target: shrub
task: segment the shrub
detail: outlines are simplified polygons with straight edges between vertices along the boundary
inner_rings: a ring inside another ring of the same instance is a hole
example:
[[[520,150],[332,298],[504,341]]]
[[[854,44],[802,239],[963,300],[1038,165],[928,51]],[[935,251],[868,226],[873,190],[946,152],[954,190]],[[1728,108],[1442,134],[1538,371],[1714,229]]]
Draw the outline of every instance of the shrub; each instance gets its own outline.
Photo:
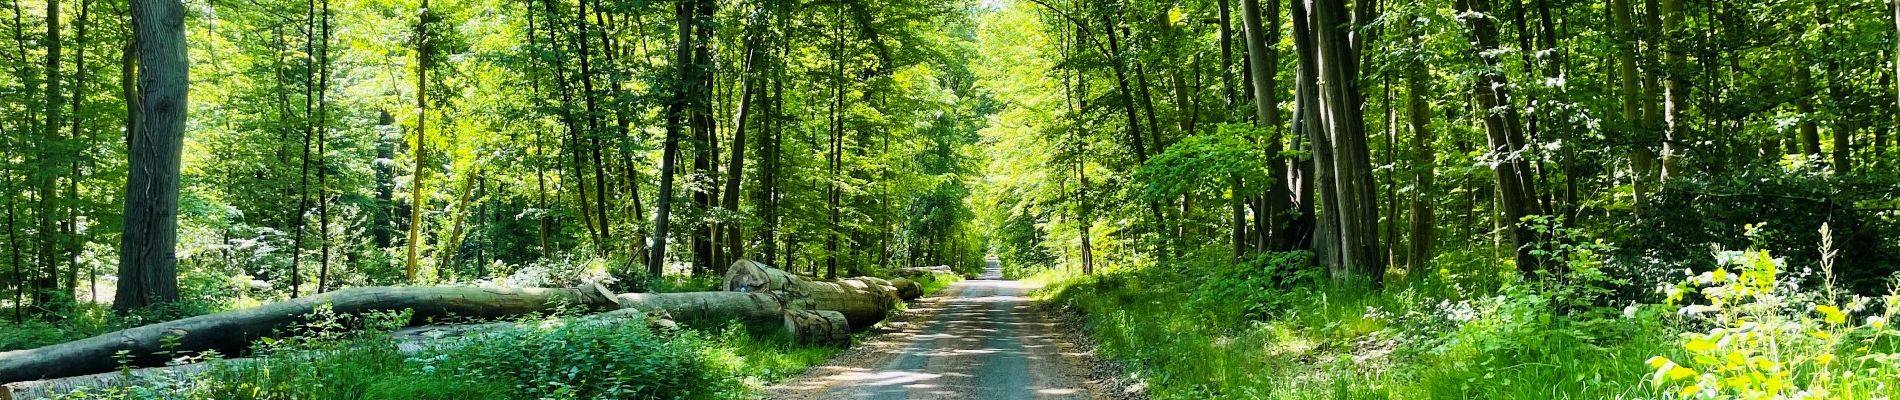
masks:
[[[1679,307],[1676,313],[1709,328],[1705,331],[1683,332],[1679,358],[1656,356],[1646,362],[1654,369],[1649,381],[1683,398],[1727,398],[1750,399],[1812,398],[1882,399],[1900,389],[1900,353],[1884,351],[1900,333],[1887,324],[1900,306],[1900,296],[1891,294],[1877,299],[1854,296],[1842,303],[1833,289],[1832,255],[1827,226],[1822,226],[1821,265],[1826,287],[1802,291],[1800,275],[1786,274],[1787,262],[1763,250],[1723,251],[1716,253],[1716,268],[1693,276],[1668,290],[1668,306],[1699,296],[1701,301]],[[1854,316],[1884,310],[1858,320]],[[1751,236],[1758,230],[1751,225]]]

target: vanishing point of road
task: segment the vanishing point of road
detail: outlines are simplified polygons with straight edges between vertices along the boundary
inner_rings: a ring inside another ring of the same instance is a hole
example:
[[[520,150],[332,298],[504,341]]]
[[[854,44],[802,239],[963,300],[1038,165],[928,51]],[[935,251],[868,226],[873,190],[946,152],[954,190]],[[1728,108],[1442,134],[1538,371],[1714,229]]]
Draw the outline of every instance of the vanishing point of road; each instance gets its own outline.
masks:
[[[918,399],[1098,399],[1086,377],[1083,355],[1059,336],[1054,326],[1039,314],[1027,296],[1033,288],[1016,281],[1002,281],[998,261],[989,260],[983,279],[958,282],[936,295],[911,306],[911,320],[895,332],[878,335],[826,365],[812,369],[803,376],[771,389],[771,399],[862,399],[885,400]]]

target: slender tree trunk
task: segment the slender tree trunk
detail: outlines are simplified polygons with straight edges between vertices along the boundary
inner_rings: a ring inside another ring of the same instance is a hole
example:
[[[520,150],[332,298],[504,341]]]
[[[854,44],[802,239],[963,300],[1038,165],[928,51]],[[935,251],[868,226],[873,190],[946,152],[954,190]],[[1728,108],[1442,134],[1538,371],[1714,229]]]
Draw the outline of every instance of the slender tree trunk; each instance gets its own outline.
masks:
[[[1680,175],[1686,172],[1682,161],[1691,140],[1688,136],[1683,118],[1687,102],[1687,88],[1681,77],[1673,72],[1665,75],[1664,86],[1664,119],[1665,125],[1662,158],[1662,180],[1667,181],[1671,176]],[[1681,0],[1660,0],[1661,36],[1672,37],[1681,29],[1682,11]],[[1664,45],[1662,50],[1663,56],[1662,62],[1665,70],[1684,64],[1684,57],[1679,49]]]
[[[716,18],[714,0],[697,0],[696,5],[694,63],[704,71],[696,76],[691,86],[694,90],[689,99],[690,110],[689,119],[694,135],[694,170],[700,179],[707,179],[709,184],[716,176],[715,166],[717,134],[713,118],[713,101],[715,77],[710,68],[715,61],[711,51],[715,40],[712,19]],[[691,240],[694,257],[694,269],[696,273],[715,269],[715,247],[712,225],[709,221],[702,220],[696,223]],[[711,210],[716,197],[710,184],[693,185],[693,200],[695,207],[703,213]]]
[[[1527,278],[1535,278],[1542,265],[1532,253],[1536,239],[1531,229],[1520,221],[1523,217],[1542,214],[1534,200],[1536,195],[1527,161],[1521,155],[1526,146],[1519,132],[1518,110],[1510,101],[1509,83],[1501,73],[1485,72],[1478,75],[1474,82],[1473,92],[1480,110],[1493,110],[1483,113],[1483,124],[1489,141],[1489,153],[1499,159],[1494,168],[1498,181],[1502,211],[1500,223],[1509,227],[1515,249],[1517,269]],[[1476,54],[1495,72],[1500,62],[1495,52],[1497,32],[1494,22],[1490,17],[1490,0],[1457,0],[1457,6],[1471,34],[1472,52]]]
[[[327,95],[329,87],[330,60],[329,51],[331,36],[329,0],[322,0],[319,17],[319,26],[321,34],[320,46],[317,55],[317,111],[316,116],[318,156],[318,193],[317,197],[319,213],[318,240],[320,249],[317,293],[327,292],[331,252],[329,232],[330,215],[329,210],[328,181],[327,134],[329,125]]]
[[[477,159],[470,164],[477,165],[464,174],[457,190],[456,203],[450,211],[451,217],[450,234],[442,243],[441,256],[436,259],[439,271],[446,265],[448,271],[453,271],[460,265],[459,260],[463,256],[460,251],[464,231],[464,223],[474,184],[480,173],[481,160]]]
[[[675,53],[675,65],[677,69],[677,78],[672,84],[672,101],[668,104],[666,112],[666,137],[663,144],[655,219],[653,254],[648,261],[648,272],[650,277],[659,278],[664,271],[670,224],[671,205],[674,190],[673,177],[679,155],[678,143],[684,115],[687,107],[687,83],[693,79],[697,69],[693,64],[693,22],[695,18],[693,0],[677,0],[675,13],[678,21],[678,42]]]
[[[575,22],[578,32],[572,39],[579,51],[580,73],[579,79],[583,87],[582,97],[586,108],[588,128],[585,136],[589,144],[595,184],[593,194],[595,198],[594,217],[598,219],[599,237],[595,244],[595,251],[602,252],[608,250],[604,242],[613,240],[611,224],[607,211],[609,207],[606,197],[606,175],[599,138],[601,129],[600,111],[597,105],[598,94],[594,82],[596,76],[592,68],[592,53],[586,36],[589,28],[587,22],[587,1],[579,1],[577,5]]]
[[[130,133],[129,168],[117,289],[114,308],[123,311],[176,300],[178,296],[174,250],[177,238],[178,188],[188,86],[183,6],[179,0],[134,0],[130,7],[138,52],[139,110],[138,129]]]
[[[1407,99],[1407,122],[1412,134],[1412,148],[1415,155],[1413,170],[1413,189],[1410,212],[1407,266],[1409,271],[1421,271],[1431,263],[1436,239],[1436,222],[1432,202],[1437,193],[1435,188],[1436,174],[1435,133],[1429,128],[1432,110],[1428,98],[1432,89],[1424,62],[1416,61],[1406,66],[1405,74]],[[1411,45],[1418,46],[1425,45],[1419,28],[1409,21],[1401,23]]]
[[[575,197],[584,228],[591,242],[598,244],[604,240],[601,232],[595,223],[588,194],[586,173],[582,166],[582,157],[579,143],[581,133],[584,129],[578,119],[573,113],[574,103],[571,83],[568,79],[566,57],[560,54],[567,49],[562,46],[564,42],[561,38],[567,35],[566,29],[557,22],[563,17],[555,1],[543,0],[543,4],[546,17],[548,49],[554,55],[552,69],[560,100],[559,115],[566,132],[562,151],[567,154],[568,168],[576,183],[573,189],[578,193]],[[556,204],[561,193],[557,192]]]
[[[309,208],[310,199],[309,186],[311,155],[315,124],[314,119],[315,81],[316,68],[314,61],[306,63],[303,85],[304,91],[304,126],[302,131],[298,189],[298,200],[296,208],[291,210],[293,223],[292,256],[290,268],[290,298],[299,297],[302,285],[301,262],[304,251],[305,230],[307,221],[305,214]],[[315,1],[309,1],[304,28],[308,34],[303,52],[307,55],[315,53]]]
[[[1625,127],[1632,133],[1630,137],[1635,138],[1628,155],[1632,173],[1633,211],[1638,218],[1642,217],[1648,207],[1650,193],[1654,190],[1650,178],[1656,159],[1655,151],[1648,142],[1640,139],[1647,135],[1642,115],[1643,91],[1640,86],[1636,60],[1639,35],[1633,21],[1629,0],[1610,0],[1611,18],[1615,33],[1617,73],[1620,90],[1618,94],[1621,102],[1621,117]]]
[[[1293,226],[1289,219],[1293,201],[1292,185],[1298,183],[1288,178],[1287,160],[1280,155],[1284,150],[1278,104],[1277,67],[1279,63],[1277,51],[1270,45],[1278,42],[1279,11],[1278,4],[1270,1],[1263,17],[1259,0],[1243,0],[1241,4],[1249,73],[1254,97],[1256,126],[1269,132],[1265,142],[1265,156],[1268,160],[1269,177],[1275,180],[1268,188],[1263,206],[1256,218],[1264,218],[1266,222],[1258,234],[1268,238],[1265,251],[1284,251],[1292,249],[1302,228]],[[1271,28],[1266,24],[1272,22]]]
[[[416,30],[417,34],[415,41],[417,52],[417,110],[416,135],[412,144],[414,162],[413,177],[411,181],[411,217],[407,243],[406,282],[417,283],[419,250],[422,245],[421,241],[422,211],[426,203],[423,191],[427,170],[425,166],[426,156],[427,125],[426,120],[428,112],[427,93],[427,73],[430,66],[432,46],[428,32],[428,26],[434,18],[428,5],[428,0],[422,0]]]
[[[1813,4],[1817,28],[1821,30],[1821,53],[1824,58],[1821,63],[1824,69],[1830,103],[1829,110],[1833,118],[1830,135],[1832,148],[1831,157],[1833,172],[1838,175],[1850,174],[1853,169],[1852,156],[1854,149],[1852,136],[1855,129],[1849,116],[1852,112],[1849,108],[1843,105],[1850,96],[1842,90],[1845,78],[1842,73],[1836,56],[1832,54],[1829,40],[1833,40],[1832,36],[1832,13],[1836,11],[1828,9],[1823,2],[1818,1]],[[1681,0],[1664,0],[1665,13],[1669,4]],[[1665,25],[1669,25],[1668,14],[1665,15]]]
[[[66,240],[60,234],[55,214],[58,207],[58,177],[54,171],[60,163],[56,160],[65,153],[63,148],[65,144],[58,131],[63,127],[61,111],[64,105],[61,88],[62,80],[66,78],[61,71],[61,45],[60,0],[48,0],[46,4],[46,32],[42,42],[45,52],[43,71],[45,85],[41,104],[44,117],[42,129],[43,135],[38,145],[40,151],[33,176],[37,177],[37,188],[38,202],[35,214],[39,221],[36,229],[39,239],[38,255],[41,272],[37,278],[39,289],[34,296],[37,303],[48,303],[58,283],[60,241]]]
[[[88,25],[91,0],[80,0],[79,13],[74,21],[75,36],[74,57],[75,70],[70,107],[73,117],[70,122],[70,140],[78,141],[81,149],[89,147],[91,143],[83,139],[81,114],[87,87],[89,81],[85,51],[88,45]],[[81,265],[80,254],[84,244],[79,239],[77,223],[83,216],[79,201],[78,185],[81,178],[81,162],[86,151],[72,151],[68,153],[78,155],[69,160],[69,173],[67,181],[67,217],[65,221],[66,234],[68,238],[65,251],[68,259],[67,278],[67,291],[77,300],[78,272]]]
[[[548,190],[545,165],[548,161],[544,153],[546,135],[538,128],[534,133],[534,144],[533,153],[536,189],[536,208],[541,211],[537,218],[539,257],[547,258],[553,254],[550,242],[550,236],[552,229],[552,212],[547,196]],[[531,2],[524,2],[524,9],[526,17],[527,29],[524,33],[524,38],[531,49],[538,49],[534,13]],[[540,79],[529,79],[532,96],[536,99],[542,99]],[[531,66],[540,68],[545,67],[536,59],[530,59]]]
[[[840,189],[837,182],[843,177],[841,169],[843,134],[842,116],[843,108],[845,71],[843,54],[844,46],[842,27],[843,21],[843,12],[841,7],[834,35],[835,46],[832,56],[836,68],[833,77],[833,100],[828,111],[831,137],[828,146],[828,168],[832,182],[827,187],[826,198],[829,215],[825,245],[826,261],[825,278],[834,280],[837,275],[837,255],[839,251],[840,221]]]
[[[739,79],[743,81],[739,94],[739,103],[734,122],[734,133],[730,147],[731,154],[728,160],[727,174],[721,207],[730,212],[738,212],[744,166],[744,151],[746,147],[747,119],[752,109],[754,93],[758,78],[754,76],[757,65],[759,34],[759,21],[754,21],[748,28],[743,64]],[[728,260],[721,260],[720,265],[728,265],[744,256],[740,224],[735,221],[725,224]]]

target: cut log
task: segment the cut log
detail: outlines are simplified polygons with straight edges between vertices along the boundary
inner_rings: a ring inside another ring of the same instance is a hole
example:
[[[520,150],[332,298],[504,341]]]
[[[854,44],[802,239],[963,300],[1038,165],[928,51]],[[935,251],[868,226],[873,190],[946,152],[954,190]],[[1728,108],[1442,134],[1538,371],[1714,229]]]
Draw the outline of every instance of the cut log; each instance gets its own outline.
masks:
[[[849,324],[843,314],[835,311],[823,310],[786,310],[783,318],[786,330],[796,342],[800,343],[839,347],[848,347],[851,341]]]
[[[904,278],[896,278],[889,280],[890,284],[894,287],[898,298],[905,301],[916,300],[924,295],[922,286],[911,280]]]
[[[729,267],[723,288],[730,292],[755,293],[767,293],[777,298],[789,309],[838,311],[846,317],[852,329],[864,330],[883,320],[895,308],[898,301],[897,289],[889,282],[878,278],[860,277],[826,281],[805,279],[775,268],[751,260],[740,260]]]
[[[28,400],[54,398],[83,389],[112,387],[129,383],[163,381],[183,381],[190,377],[213,367],[215,363],[195,363],[181,365],[107,372],[66,378],[8,383],[0,387],[0,400]],[[235,359],[222,361],[227,363],[248,362],[252,359]]]
[[[199,353],[213,350],[230,357],[244,353],[255,339],[271,335],[277,330],[304,322],[304,317],[327,303],[336,314],[356,314],[378,311],[412,310],[411,325],[446,317],[498,318],[549,311],[561,305],[600,306],[599,302],[588,302],[590,296],[577,289],[442,287],[365,287],[347,289],[244,309],[131,328],[86,339],[31,349],[0,353],[0,383],[69,377],[113,371],[120,366],[117,353],[125,351],[131,366],[155,366],[164,364],[174,352]]]
[[[606,314],[625,313],[637,311],[667,315],[671,318],[686,321],[776,321],[786,308],[777,297],[764,293],[716,292],[686,292],[682,293],[629,293],[616,295],[615,301],[626,310],[613,311]]]
[[[938,266],[916,267],[900,267],[893,271],[896,276],[913,278],[916,277],[927,276],[935,274],[944,274],[955,275],[955,273],[949,266],[943,265]]]

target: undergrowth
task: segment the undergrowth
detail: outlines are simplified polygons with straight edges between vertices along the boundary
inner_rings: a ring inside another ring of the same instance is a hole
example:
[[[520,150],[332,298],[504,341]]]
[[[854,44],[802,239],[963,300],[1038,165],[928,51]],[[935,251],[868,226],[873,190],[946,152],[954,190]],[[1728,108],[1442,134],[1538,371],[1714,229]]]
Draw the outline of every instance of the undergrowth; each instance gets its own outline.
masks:
[[[1048,274],[1036,278],[1052,282],[1037,297],[1083,313],[1102,354],[1124,364],[1153,397],[1164,399],[1426,399],[1805,398],[1875,399],[1895,393],[1894,337],[1900,335],[1886,323],[1895,298],[1824,301],[1831,289],[1797,289],[1795,279],[1761,278],[1766,252],[1726,252],[1725,266],[1752,265],[1753,275],[1723,271],[1690,276],[1686,289],[1702,288],[1719,306],[1682,306],[1680,294],[1667,304],[1612,304],[1600,261],[1585,247],[1565,249],[1570,274],[1563,284],[1524,283],[1505,271],[1491,276],[1459,276],[1446,269],[1392,281],[1383,291],[1322,278],[1301,253],[1274,254],[1238,263],[1207,256],[1201,260],[1114,270],[1088,276]],[[1727,295],[1740,279],[1761,282],[1746,300]],[[1777,332],[1784,354],[1771,354],[1768,332]]]
[[[520,319],[514,328],[405,355],[377,328],[335,337],[319,336],[267,341],[259,345],[260,357],[238,360],[219,360],[212,354],[208,371],[187,377],[141,379],[132,385],[87,389],[56,397],[63,400],[130,399],[435,399],[452,400],[509,399],[748,399],[766,384],[795,375],[827,359],[836,349],[795,345],[779,335],[756,338],[739,325],[657,331],[636,323],[580,323],[574,318]]]

